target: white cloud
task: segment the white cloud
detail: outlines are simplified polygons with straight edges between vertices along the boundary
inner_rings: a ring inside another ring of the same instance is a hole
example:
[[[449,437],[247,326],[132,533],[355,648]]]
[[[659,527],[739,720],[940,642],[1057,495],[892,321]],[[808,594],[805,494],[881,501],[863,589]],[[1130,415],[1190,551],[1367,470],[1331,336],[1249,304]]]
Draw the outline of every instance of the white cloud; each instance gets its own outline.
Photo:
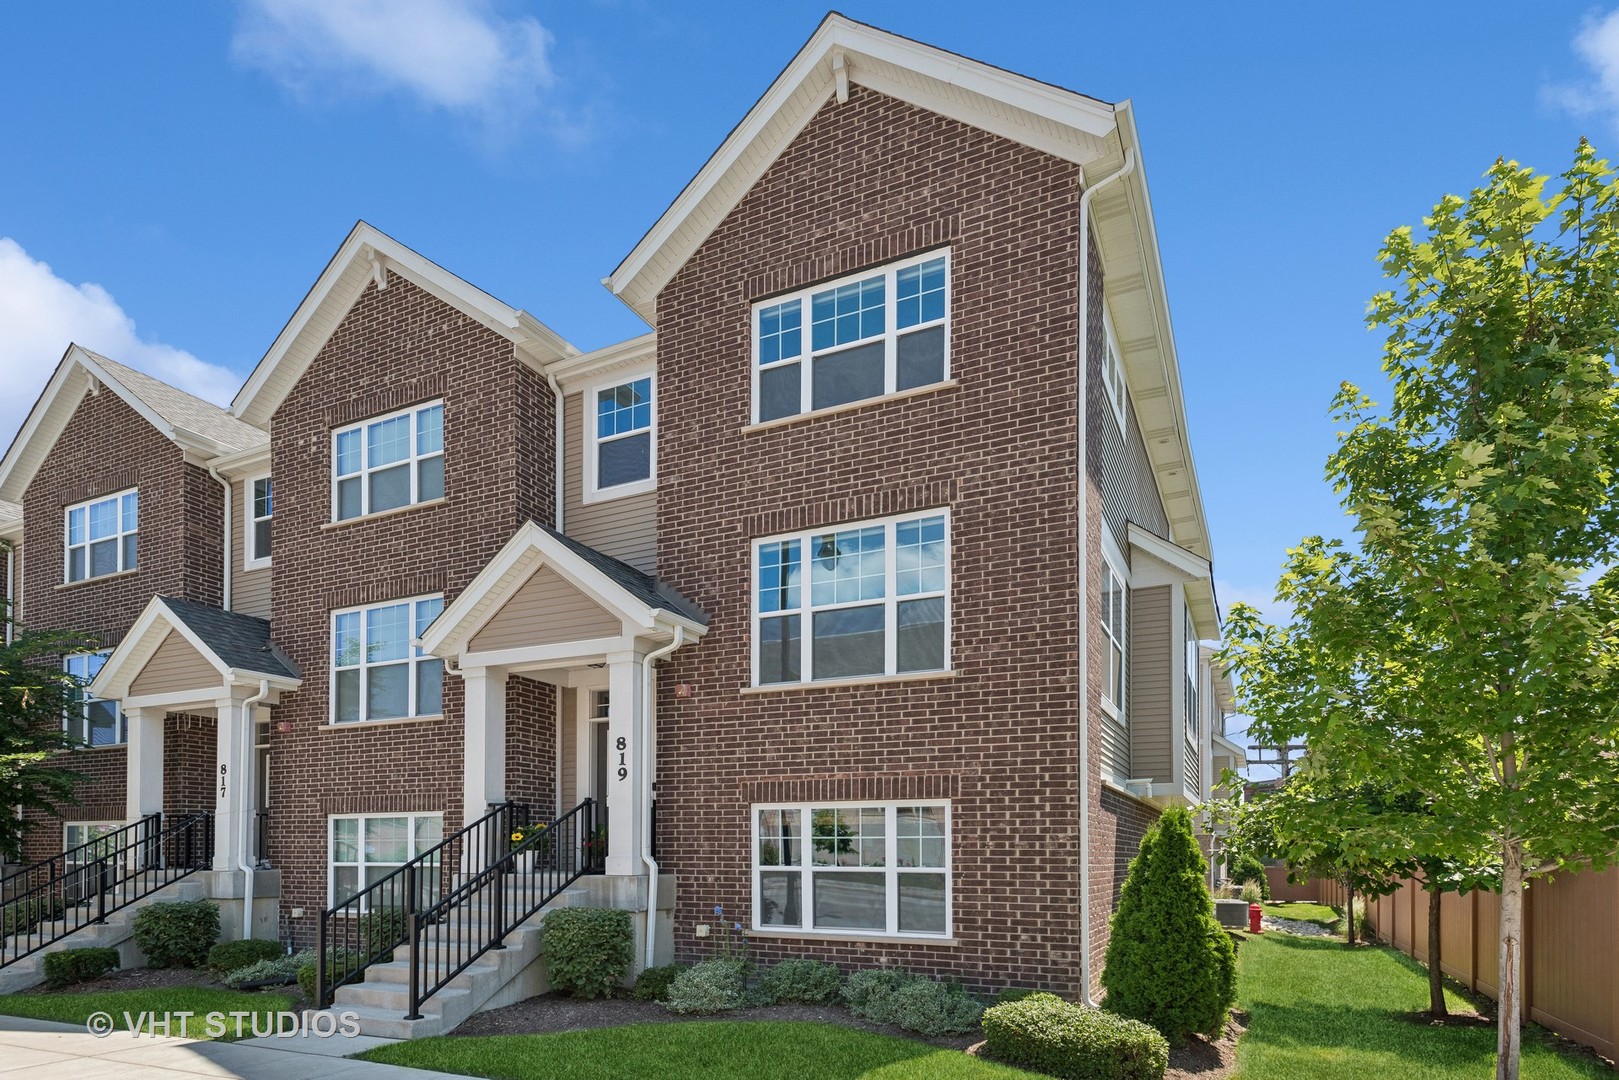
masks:
[[[1619,122],[1619,10],[1603,16],[1592,14],[1586,18],[1572,43],[1575,52],[1590,70],[1591,78],[1578,83],[1555,84],[1544,88],[1544,98],[1550,103],[1580,117],[1604,115],[1612,122]]]
[[[232,45],[233,55],[242,62],[263,70],[301,97],[320,92],[408,92],[424,104],[481,121],[487,127],[508,128],[534,109],[555,80],[548,56],[553,36],[533,17],[502,18],[487,0],[242,0],[242,13]]]
[[[74,342],[217,404],[227,404],[241,382],[230,370],[204,361],[181,349],[140,338],[132,319],[102,286],[91,283],[74,285],[56,276],[46,263],[34,260],[14,239],[0,236],[0,385],[7,389],[0,397],[0,448],[8,444],[69,344]]]

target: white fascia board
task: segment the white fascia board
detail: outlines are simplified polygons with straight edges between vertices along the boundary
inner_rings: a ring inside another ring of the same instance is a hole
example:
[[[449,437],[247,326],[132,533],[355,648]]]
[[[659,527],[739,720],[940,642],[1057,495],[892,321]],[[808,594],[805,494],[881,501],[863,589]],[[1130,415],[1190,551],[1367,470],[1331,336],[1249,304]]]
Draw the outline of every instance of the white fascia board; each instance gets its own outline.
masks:
[[[656,353],[656,331],[558,361],[548,369],[554,374],[565,393],[577,390],[581,384],[602,374],[644,363],[654,358]]]
[[[239,480],[251,475],[263,475],[269,468],[271,457],[270,443],[265,443],[242,450],[225,453],[214,457],[207,463],[228,479]]]
[[[1212,576],[1212,567],[1208,560],[1199,555],[1162,538],[1131,521],[1127,527],[1128,542],[1130,546],[1155,558],[1180,572],[1187,580],[1208,579]]]

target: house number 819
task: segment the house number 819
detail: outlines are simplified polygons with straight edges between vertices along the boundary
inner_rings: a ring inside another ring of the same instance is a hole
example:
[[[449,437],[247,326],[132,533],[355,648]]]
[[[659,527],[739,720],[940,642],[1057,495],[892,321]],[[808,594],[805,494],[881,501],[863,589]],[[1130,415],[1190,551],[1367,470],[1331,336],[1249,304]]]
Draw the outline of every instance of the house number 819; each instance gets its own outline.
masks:
[[[627,740],[623,736],[616,739],[615,748],[618,752],[619,756],[619,761],[617,771],[617,779],[622,780],[627,779],[628,773],[626,758]]]

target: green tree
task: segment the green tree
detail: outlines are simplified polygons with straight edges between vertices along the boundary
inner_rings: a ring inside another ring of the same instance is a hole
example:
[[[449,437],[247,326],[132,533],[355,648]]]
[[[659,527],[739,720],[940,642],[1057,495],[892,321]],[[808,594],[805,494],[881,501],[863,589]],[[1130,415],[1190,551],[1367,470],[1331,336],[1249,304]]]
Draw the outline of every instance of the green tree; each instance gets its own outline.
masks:
[[[30,631],[14,625],[4,602],[0,600],[0,804],[10,812],[0,813],[0,855],[9,860],[19,860],[27,822],[14,808],[43,810],[54,816],[58,805],[74,803],[74,787],[81,776],[65,766],[59,752],[73,745],[63,728],[64,711],[77,702],[80,689],[76,681],[62,670],[61,655],[84,648],[82,637],[60,633]]]
[[[1147,832],[1137,856],[1131,862],[1112,923],[1102,982],[1107,991],[1105,1008],[1120,1015],[1148,1023],[1176,1044],[1197,1032],[1214,1038],[1222,1031],[1235,998],[1235,954],[1231,940],[1215,919],[1207,882],[1207,867],[1195,839],[1191,815],[1182,807],[1169,808]]]
[[[1583,140],[1559,185],[1513,162],[1497,162],[1470,196],[1441,199],[1418,237],[1407,227],[1390,234],[1379,254],[1392,287],[1372,298],[1368,323],[1387,332],[1382,365],[1392,385],[1391,405],[1381,411],[1353,385],[1344,384],[1333,406],[1342,431],[1327,468],[1357,535],[1355,547],[1313,536],[1289,552],[1278,592],[1297,612],[1292,628],[1265,627],[1251,611],[1233,612],[1230,657],[1241,674],[1255,733],[1266,741],[1306,741],[1310,757],[1385,788],[1423,793],[1428,813],[1405,816],[1413,855],[1489,849],[1501,865],[1499,1076],[1515,1080],[1519,1072],[1524,883],[1563,866],[1606,866],[1619,843],[1619,788],[1611,768],[1619,738],[1619,408],[1614,352],[1619,336],[1619,193],[1610,169]]]

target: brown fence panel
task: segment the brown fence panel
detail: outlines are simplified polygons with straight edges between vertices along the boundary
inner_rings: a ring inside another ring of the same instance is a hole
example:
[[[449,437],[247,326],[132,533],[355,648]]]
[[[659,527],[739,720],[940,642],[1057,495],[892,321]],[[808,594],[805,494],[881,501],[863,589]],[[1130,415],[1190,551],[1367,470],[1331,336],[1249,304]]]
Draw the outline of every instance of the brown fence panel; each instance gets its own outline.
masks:
[[[1286,866],[1266,866],[1265,871],[1272,901],[1292,901],[1321,902],[1321,882],[1312,878],[1295,885],[1288,882],[1288,872]]]
[[[1614,957],[1619,946],[1619,874],[1587,872],[1560,875],[1554,880],[1534,883],[1531,888],[1525,929],[1529,942],[1526,978],[1531,1018],[1612,1058],[1615,1050],[1614,1005],[1616,986]]]
[[[1409,892],[1411,888],[1410,882],[1403,882],[1396,892],[1392,894],[1389,943],[1399,950],[1410,954],[1412,947],[1412,910]]]
[[[1495,893],[1481,891],[1475,894],[1477,905],[1477,945],[1476,968],[1477,990],[1493,998],[1497,997],[1499,986],[1499,958],[1498,954],[1499,918],[1499,896]]]
[[[1409,889],[1408,901],[1411,918],[1411,931],[1412,939],[1411,956],[1425,963],[1428,959],[1428,934],[1429,894],[1422,888],[1412,885]]]
[[[1440,965],[1443,972],[1465,985],[1472,986],[1474,957],[1473,924],[1473,900],[1471,896],[1451,892],[1441,895],[1441,950]]]

